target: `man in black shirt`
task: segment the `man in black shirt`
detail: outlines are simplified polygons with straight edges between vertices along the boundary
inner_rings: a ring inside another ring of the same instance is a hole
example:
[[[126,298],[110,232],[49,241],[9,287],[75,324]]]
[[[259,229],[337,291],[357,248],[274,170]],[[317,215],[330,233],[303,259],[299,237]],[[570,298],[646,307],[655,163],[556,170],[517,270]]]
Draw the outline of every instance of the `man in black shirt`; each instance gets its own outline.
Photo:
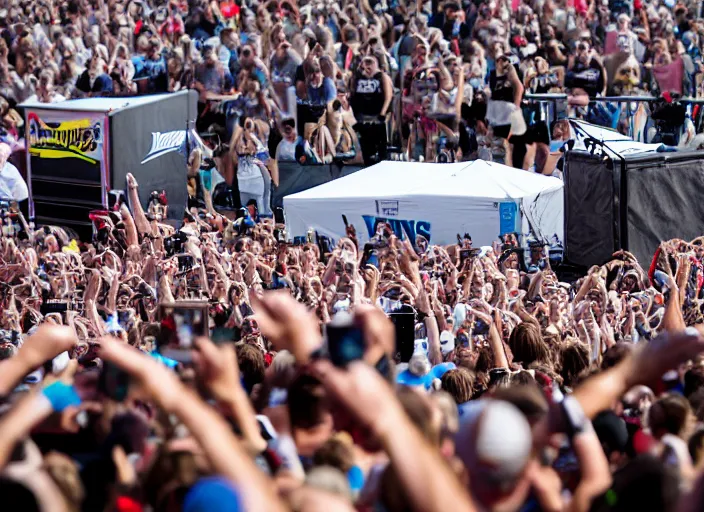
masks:
[[[450,1],[443,6],[443,10],[433,15],[429,22],[429,26],[442,30],[444,39],[451,41],[454,39],[464,40],[470,36],[471,32],[467,24],[461,18],[461,11],[460,7],[457,3]]]
[[[591,49],[589,44],[585,41],[580,41],[577,45],[576,56],[566,75],[565,83],[566,87],[573,89],[573,95],[576,89],[581,89],[591,98],[605,93],[606,83],[606,74],[603,66]]]

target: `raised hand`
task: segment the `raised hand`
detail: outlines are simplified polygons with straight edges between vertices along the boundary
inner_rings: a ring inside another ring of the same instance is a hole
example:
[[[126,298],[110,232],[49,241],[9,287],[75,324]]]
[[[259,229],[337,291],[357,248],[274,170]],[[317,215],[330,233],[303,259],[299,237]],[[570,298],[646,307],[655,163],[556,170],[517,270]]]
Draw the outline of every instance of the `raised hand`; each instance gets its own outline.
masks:
[[[112,337],[102,337],[100,341],[100,357],[118,366],[132,376],[130,394],[145,399],[152,400],[168,413],[174,411],[182,398],[183,386],[175,373],[162,364],[135,348]]]
[[[38,328],[36,332],[26,340],[18,352],[18,356],[28,369],[34,369],[49,361],[58,355],[66,351],[70,351],[78,342],[74,330],[68,326],[50,325],[43,325]]]
[[[682,332],[676,333],[663,333],[636,351],[630,362],[630,371],[628,376],[629,388],[639,384],[650,385],[659,380],[664,373],[693,358],[704,351],[704,338],[695,328],[689,327]]]
[[[217,401],[228,401],[234,389],[241,388],[240,375],[236,352],[232,343],[226,343],[219,347],[206,338],[198,338],[195,342],[196,349],[193,353],[193,358],[198,375],[208,390]]]
[[[250,291],[250,299],[261,331],[274,345],[279,350],[288,350],[295,356],[297,361],[301,363],[306,362],[312,353],[322,345],[322,338],[316,317],[306,309],[304,305],[298,302],[286,291],[265,292],[260,296]]]
[[[353,362],[344,370],[336,368],[328,360],[320,360],[313,363],[313,372],[321,381],[334,400],[344,407],[360,425],[379,437],[386,435],[393,426],[394,418],[403,413],[391,387],[373,367],[361,362]]]

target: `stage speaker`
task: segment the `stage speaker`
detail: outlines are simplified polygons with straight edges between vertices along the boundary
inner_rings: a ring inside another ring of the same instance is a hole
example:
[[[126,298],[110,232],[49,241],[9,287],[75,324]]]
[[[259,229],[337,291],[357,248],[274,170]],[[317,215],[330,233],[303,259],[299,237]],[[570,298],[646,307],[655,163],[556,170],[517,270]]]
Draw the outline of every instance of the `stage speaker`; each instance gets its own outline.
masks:
[[[31,167],[30,185],[34,206],[35,224],[63,225],[75,231],[82,239],[90,240],[92,229],[88,214],[91,210],[103,209],[103,185],[100,166],[77,158],[63,159],[65,165],[57,165],[49,159],[30,155]]]

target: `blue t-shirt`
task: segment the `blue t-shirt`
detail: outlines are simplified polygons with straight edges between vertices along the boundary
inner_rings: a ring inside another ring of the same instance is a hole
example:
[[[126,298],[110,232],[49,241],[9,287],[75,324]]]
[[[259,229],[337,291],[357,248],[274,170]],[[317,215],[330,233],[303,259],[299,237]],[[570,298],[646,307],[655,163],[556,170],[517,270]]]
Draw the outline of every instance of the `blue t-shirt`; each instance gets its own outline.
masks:
[[[113,94],[113,80],[109,75],[105,74],[100,74],[95,80],[91,89],[91,92],[96,93],[101,96],[107,96]]]
[[[165,58],[161,55],[157,60],[150,59],[144,56],[133,56],[132,60],[135,70],[135,79],[140,79],[147,78],[148,82],[147,90],[150,92],[167,92],[168,88],[168,81],[167,66]]]
[[[309,85],[307,89],[308,93],[308,101],[313,105],[324,105],[335,99],[337,94],[336,87],[332,79],[325,77],[320,87],[315,88]]]
[[[226,70],[222,65],[218,63],[220,65],[208,66],[202,63],[196,70],[195,79],[204,86],[207,91],[217,94],[221,94],[233,87],[233,80],[229,70]]]

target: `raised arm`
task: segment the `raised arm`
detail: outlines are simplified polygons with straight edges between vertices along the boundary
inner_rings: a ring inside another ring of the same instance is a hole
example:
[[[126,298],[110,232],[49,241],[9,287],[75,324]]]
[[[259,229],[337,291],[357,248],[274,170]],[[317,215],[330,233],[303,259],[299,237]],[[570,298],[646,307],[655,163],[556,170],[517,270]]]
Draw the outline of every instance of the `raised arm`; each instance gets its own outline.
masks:
[[[257,467],[245,449],[238,441],[223,418],[211,407],[201,400],[195,393],[184,386],[175,374],[155,360],[133,348],[111,338],[102,338],[100,357],[119,366],[131,375],[134,379],[166,413],[173,414],[179,418],[199,444],[214,470],[234,482],[241,493],[245,510],[268,511],[284,511],[284,507],[275,493],[273,484]]]
[[[129,203],[132,210],[136,226],[139,232],[142,236],[149,235],[153,235],[150,224],[146,216],[139,198],[138,187],[138,183],[132,174],[128,173],[126,177],[128,186]]]
[[[54,357],[73,348],[77,342],[75,332],[69,327],[44,324],[31,336],[25,341],[15,357],[0,362],[0,395],[8,395],[23,377]]]

